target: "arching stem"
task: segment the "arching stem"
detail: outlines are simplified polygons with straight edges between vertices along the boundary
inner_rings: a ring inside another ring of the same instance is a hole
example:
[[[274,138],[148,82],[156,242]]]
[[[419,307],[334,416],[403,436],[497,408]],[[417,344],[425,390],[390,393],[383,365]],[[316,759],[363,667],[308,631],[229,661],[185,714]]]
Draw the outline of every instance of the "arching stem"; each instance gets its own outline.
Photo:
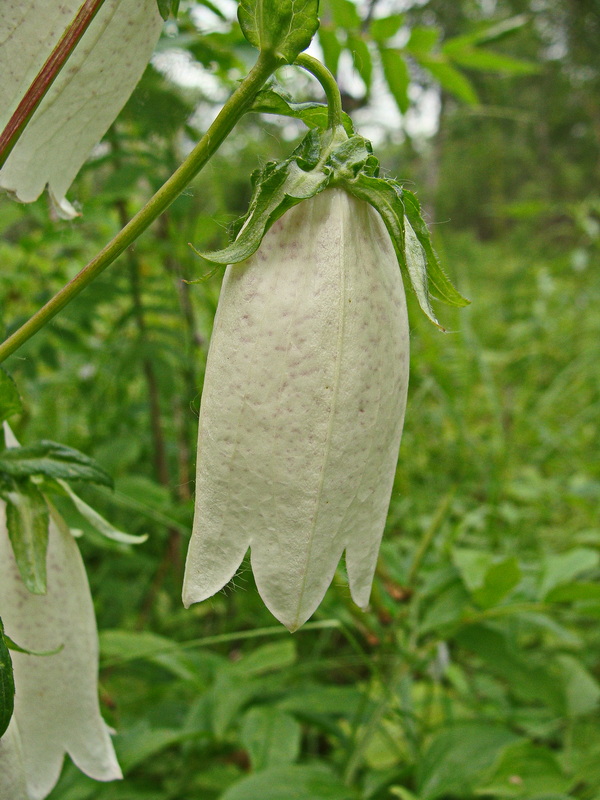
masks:
[[[313,57],[305,53],[301,53],[295,61],[294,64],[301,67],[312,74],[321,84],[325,92],[328,105],[328,129],[334,129],[342,124],[342,106],[341,95],[336,81],[332,73],[323,64]]]

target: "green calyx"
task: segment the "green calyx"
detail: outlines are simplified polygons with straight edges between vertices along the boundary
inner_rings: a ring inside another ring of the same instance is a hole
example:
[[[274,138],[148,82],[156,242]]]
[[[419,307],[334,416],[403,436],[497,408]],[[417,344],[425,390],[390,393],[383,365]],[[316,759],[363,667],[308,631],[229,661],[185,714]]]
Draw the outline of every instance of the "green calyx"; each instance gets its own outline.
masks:
[[[197,254],[215,264],[236,264],[250,257],[258,248],[269,228],[291,207],[329,188],[340,188],[352,195],[371,204],[381,216],[391,237],[405,282],[413,289],[422,310],[435,325],[443,330],[432,308],[432,296],[452,306],[466,306],[469,302],[454,287],[444,272],[435,253],[416,196],[394,180],[379,176],[379,160],[373,155],[371,143],[365,138],[354,133],[345,120],[343,124],[327,129],[312,128],[288,158],[279,162],[269,162],[252,176],[253,191],[248,213],[233,225],[231,243],[222,250]],[[311,121],[318,119],[311,104]],[[306,104],[301,104],[300,114],[306,112]],[[321,115],[318,120],[322,124],[325,118]],[[278,94],[276,104],[281,107]]]

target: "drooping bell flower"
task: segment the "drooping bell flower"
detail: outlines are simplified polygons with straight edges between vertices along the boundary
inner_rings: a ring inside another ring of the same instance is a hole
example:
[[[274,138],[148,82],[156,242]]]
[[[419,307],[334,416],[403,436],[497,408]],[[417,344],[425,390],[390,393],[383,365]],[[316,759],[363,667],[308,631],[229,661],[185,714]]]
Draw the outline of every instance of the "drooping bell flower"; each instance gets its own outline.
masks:
[[[417,198],[394,179],[381,177],[371,144],[347,125],[335,124],[335,112],[327,130],[311,130],[286,160],[268,163],[253,176],[253,193],[246,216],[235,226],[233,241],[222,250],[201,254],[211,262],[227,265],[211,338],[200,410],[194,520],[184,576],[183,601],[186,607],[218,592],[235,574],[249,548],[258,591],[273,614],[292,631],[309,619],[323,598],[344,553],[351,596],[360,608],[367,607],[393,485],[406,405],[409,370],[409,335],[404,285],[412,288],[423,312],[440,328],[432,306],[430,285],[438,298],[453,306],[467,305],[438,264]]]
[[[46,186],[58,210],[65,216],[73,216],[75,212],[65,195],[80,168],[126,102],[146,67],[160,34],[163,22],[155,0],[106,0],[39,106],[0,172],[0,188],[7,190],[22,202],[31,202],[37,199]],[[10,0],[2,3],[2,32],[0,47],[0,131],[4,128],[38,72],[81,6],[81,0],[31,0],[27,2]]]
[[[8,729],[0,741],[0,799],[5,800],[40,800],[48,795],[58,780],[66,752],[83,772],[96,780],[107,781],[122,778],[107,726],[101,717],[98,699],[98,638],[94,611],[86,573],[77,545],[64,521],[57,515],[50,521],[47,557],[47,593],[35,596],[25,587],[14,557],[6,526],[6,504],[0,500],[0,612],[6,633],[21,647],[33,653],[11,652],[15,684],[15,709]],[[16,446],[14,439],[5,428],[7,446]]]
[[[380,216],[370,205],[338,189],[328,189],[286,212],[268,231],[254,256],[226,270],[209,351],[200,414],[194,527],[187,558],[183,597],[186,606],[211,596],[233,577],[248,548],[259,593],[272,613],[292,631],[304,623],[318,606],[345,551],[351,596],[361,608],[367,605],[392,489],[405,410],[409,367],[409,339],[405,295],[394,247]]]

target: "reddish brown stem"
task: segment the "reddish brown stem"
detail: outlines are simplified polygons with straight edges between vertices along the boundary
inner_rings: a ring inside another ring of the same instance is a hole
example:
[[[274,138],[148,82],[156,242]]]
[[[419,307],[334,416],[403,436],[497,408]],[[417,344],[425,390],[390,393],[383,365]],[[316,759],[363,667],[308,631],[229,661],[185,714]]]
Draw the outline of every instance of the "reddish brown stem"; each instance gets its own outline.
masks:
[[[105,0],[85,0],[74,19],[68,27],[23,97],[0,136],[0,168],[3,166],[35,111],[60,72]]]

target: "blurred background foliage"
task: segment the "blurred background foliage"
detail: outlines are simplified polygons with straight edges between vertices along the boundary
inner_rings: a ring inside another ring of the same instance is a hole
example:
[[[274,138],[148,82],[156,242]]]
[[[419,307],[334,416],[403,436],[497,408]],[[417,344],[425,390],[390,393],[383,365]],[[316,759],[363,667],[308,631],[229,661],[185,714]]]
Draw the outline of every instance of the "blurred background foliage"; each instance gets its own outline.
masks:
[[[312,48],[338,76],[346,109],[375,145],[385,171],[419,191],[445,266],[473,304],[465,310],[438,309],[450,333],[439,334],[409,298],[412,335],[410,396],[396,482],[370,611],[362,614],[350,601],[342,567],[314,620],[292,637],[271,618],[257,595],[247,564],[225,592],[185,612],[180,601],[183,558],[191,523],[197,418],[208,342],[221,279],[187,247],[209,250],[225,243],[229,223],[247,207],[252,169],[289,152],[303,131],[294,120],[249,114],[194,183],[112,268],[7,363],[23,394],[26,412],[11,422],[23,444],[50,437],[94,456],[116,479],[115,493],[82,487],[81,494],[122,530],[151,536],[136,549],[101,540],[65,507],[70,524],[89,533],[80,540],[96,603],[102,644],[101,700],[127,778],[122,784],[96,785],[67,763],[55,800],[322,800],[600,799],[600,526],[599,520],[600,318],[600,3],[596,0],[322,0],[320,30]],[[26,207],[0,199],[0,325],[8,334],[80,268],[173,172],[255,57],[238,30],[233,1],[181,2],[177,19],[168,19],[157,53],[133,96],[70,191],[83,216],[70,223],[53,219],[44,200]],[[285,67],[278,78],[297,101],[322,98],[313,79]]]

